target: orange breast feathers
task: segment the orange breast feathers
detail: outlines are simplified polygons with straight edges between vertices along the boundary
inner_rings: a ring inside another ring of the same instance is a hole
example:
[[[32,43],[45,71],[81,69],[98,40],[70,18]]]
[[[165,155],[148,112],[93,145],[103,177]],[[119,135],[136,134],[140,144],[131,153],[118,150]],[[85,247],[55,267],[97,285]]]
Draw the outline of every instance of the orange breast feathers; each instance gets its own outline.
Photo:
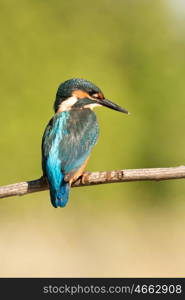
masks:
[[[88,157],[78,170],[74,173],[75,172],[71,172],[65,176],[65,181],[68,182],[69,182],[70,186],[71,186],[73,182],[74,182],[83,174],[84,170],[85,169],[90,157],[89,155]]]

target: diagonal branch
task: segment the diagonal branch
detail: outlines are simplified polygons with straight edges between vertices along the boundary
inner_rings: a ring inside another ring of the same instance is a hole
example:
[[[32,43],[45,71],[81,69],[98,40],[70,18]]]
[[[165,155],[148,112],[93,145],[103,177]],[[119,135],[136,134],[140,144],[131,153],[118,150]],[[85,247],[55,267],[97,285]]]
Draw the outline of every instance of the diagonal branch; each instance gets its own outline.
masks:
[[[178,179],[185,178],[185,166],[178,166],[180,167],[160,168],[156,168],[134,169],[118,170],[106,172],[86,172],[71,186],[74,187],[87,186],[100,184],[113,183],[135,181],[144,181],[149,180],[156,181],[174,179]],[[40,179],[8,185],[0,187],[0,198],[2,198],[19,195],[24,195],[30,193],[42,191],[47,190],[48,186],[47,182],[45,178],[41,177]]]

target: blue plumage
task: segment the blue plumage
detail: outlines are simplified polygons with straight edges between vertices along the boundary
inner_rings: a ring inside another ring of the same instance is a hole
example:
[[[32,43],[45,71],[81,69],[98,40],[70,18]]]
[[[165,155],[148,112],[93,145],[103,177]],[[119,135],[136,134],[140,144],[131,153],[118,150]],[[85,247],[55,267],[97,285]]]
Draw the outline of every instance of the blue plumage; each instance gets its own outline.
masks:
[[[70,187],[68,182],[64,179],[66,175],[70,178],[83,164],[90,154],[92,148],[96,142],[98,137],[98,126],[94,112],[89,109],[83,109],[83,110],[75,108],[68,111],[64,111],[56,114],[51,120],[46,128],[43,138],[42,147],[43,160],[42,161],[44,175],[47,177],[50,188],[51,201],[54,207],[65,206],[68,200],[69,190]]]

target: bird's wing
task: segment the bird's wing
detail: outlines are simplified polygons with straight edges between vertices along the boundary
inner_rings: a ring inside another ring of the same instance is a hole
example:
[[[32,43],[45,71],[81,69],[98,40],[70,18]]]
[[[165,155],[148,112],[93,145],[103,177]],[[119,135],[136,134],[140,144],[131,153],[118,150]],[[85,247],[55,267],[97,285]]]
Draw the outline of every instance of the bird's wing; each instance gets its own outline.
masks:
[[[74,110],[63,112],[55,116],[49,123],[45,131],[43,138],[42,146],[43,160],[43,171],[47,176],[48,170],[48,160],[49,162],[49,168],[54,170],[53,171],[57,175],[60,171],[65,177],[65,174],[69,178],[81,167],[86,160],[90,153],[97,140],[98,136],[98,126],[95,114],[88,109],[85,109],[80,111]]]
[[[62,168],[65,174],[71,174],[75,173],[75,171],[79,169],[87,159],[91,151],[97,140],[98,136],[98,125],[96,120],[96,116],[90,109],[85,109],[80,111],[72,110],[69,113],[69,117],[65,127],[66,132],[65,137],[61,140],[59,149],[60,149],[59,156],[60,154]]]

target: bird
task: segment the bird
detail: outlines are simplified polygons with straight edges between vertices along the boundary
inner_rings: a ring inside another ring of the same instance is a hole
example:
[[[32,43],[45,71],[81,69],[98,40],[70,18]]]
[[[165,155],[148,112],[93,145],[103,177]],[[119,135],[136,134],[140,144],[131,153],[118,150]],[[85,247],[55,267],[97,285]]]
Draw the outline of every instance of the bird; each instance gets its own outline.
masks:
[[[54,208],[65,207],[68,201],[70,188],[73,182],[77,180],[83,173],[89,159],[90,154],[97,141],[99,134],[99,128],[96,116],[93,110],[96,107],[104,106],[117,111],[128,114],[129,112],[125,109],[105,98],[103,92],[93,82],[79,78],[73,78],[68,80],[67,80],[59,85],[54,103],[54,115],[49,122],[44,132],[42,140],[42,164],[43,176],[47,181],[49,186],[51,202]]]

